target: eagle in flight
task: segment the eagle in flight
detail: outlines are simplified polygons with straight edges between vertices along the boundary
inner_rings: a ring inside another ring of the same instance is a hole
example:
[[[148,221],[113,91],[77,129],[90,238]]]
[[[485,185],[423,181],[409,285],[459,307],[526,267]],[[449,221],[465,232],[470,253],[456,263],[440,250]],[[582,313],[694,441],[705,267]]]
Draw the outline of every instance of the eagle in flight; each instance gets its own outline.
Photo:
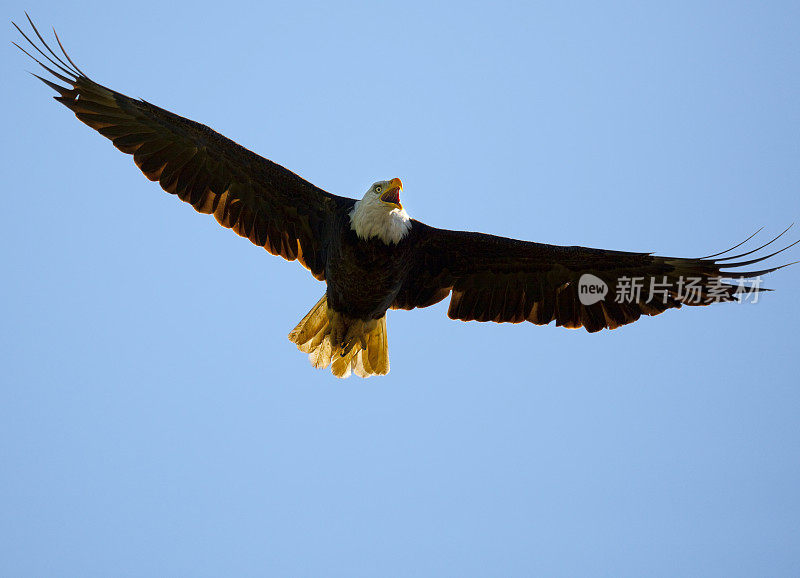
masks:
[[[642,315],[656,315],[668,309],[741,299],[743,292],[755,293],[765,290],[751,281],[782,267],[756,268],[748,267],[781,252],[740,260],[769,245],[787,231],[758,248],[736,255],[728,254],[754,236],[721,253],[702,258],[672,258],[639,253],[536,243],[472,232],[438,229],[411,218],[401,204],[402,182],[397,178],[375,182],[359,200],[328,193],[283,167],[256,154],[207,127],[141,100],[131,98],[92,81],[68,56],[56,34],[60,56],[47,44],[28,16],[39,45],[14,24],[35,54],[13,43],[64,85],[36,76],[59,94],[54,98],[134,160],[145,176],[201,213],[213,214],[219,223],[277,256],[300,262],[318,280],[326,282],[326,292],[288,336],[318,369],[330,367],[336,377],[381,375],[389,372],[386,320],[387,309],[411,309],[430,306],[450,296],[448,315],[451,319],[519,323],[524,321],[597,331],[635,322]]]

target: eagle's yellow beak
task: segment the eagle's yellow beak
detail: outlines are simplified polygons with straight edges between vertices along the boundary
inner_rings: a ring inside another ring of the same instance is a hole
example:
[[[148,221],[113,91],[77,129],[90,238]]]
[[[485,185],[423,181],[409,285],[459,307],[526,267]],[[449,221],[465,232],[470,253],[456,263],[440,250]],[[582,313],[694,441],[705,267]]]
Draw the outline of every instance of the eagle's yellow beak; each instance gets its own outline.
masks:
[[[399,194],[403,187],[402,182],[399,178],[393,178],[390,182],[386,191],[380,197],[381,201],[395,206],[399,209],[402,209]]]

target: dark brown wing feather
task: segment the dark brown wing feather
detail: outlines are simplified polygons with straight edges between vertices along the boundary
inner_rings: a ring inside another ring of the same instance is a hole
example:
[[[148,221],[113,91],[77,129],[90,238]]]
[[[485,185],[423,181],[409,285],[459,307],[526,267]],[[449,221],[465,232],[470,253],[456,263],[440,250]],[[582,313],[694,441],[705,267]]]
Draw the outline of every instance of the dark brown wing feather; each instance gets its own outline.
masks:
[[[73,111],[78,119],[110,139],[116,148],[133,156],[135,162],[149,180],[158,181],[164,190],[191,204],[199,212],[213,214],[219,223],[272,253],[290,260],[298,259],[317,279],[324,280],[326,242],[333,216],[339,211],[347,211],[354,201],[325,192],[288,170],[252,152],[203,125],[179,116],[144,101],[130,98],[94,82],[78,69],[57,41],[67,62],[61,59],[47,44],[28,18],[44,50],[17,28],[34,49],[49,62],[51,67],[16,45],[69,88],[36,76],[60,94],[54,98]]]
[[[727,269],[754,264],[775,254],[740,262],[727,262],[754,252],[718,259],[692,259],[661,257],[646,253],[635,253],[576,247],[564,247],[516,240],[478,233],[441,230],[414,221],[408,242],[413,246],[410,270],[393,305],[397,310],[429,306],[442,300],[452,292],[448,314],[452,319],[519,323],[526,320],[541,326],[555,320],[557,325],[572,328],[584,327],[590,332],[614,328],[636,321],[642,314],[653,315],[684,305],[706,305],[713,302],[734,300],[742,289],[739,283],[722,282],[722,279],[748,280],[781,267],[775,267],[758,271],[732,271]],[[579,282],[583,274],[590,274],[602,280],[609,289],[606,297],[594,304],[584,305],[579,296]],[[756,292],[765,290],[757,286],[749,290]]]

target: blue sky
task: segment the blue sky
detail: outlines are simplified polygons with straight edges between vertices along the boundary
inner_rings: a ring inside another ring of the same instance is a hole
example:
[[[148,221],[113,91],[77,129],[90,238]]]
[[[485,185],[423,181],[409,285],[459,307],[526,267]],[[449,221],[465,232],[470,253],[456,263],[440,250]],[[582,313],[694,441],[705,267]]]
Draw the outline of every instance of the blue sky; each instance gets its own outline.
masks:
[[[4,73],[2,154],[6,217],[0,247],[3,262],[0,415],[0,575],[393,576],[797,576],[800,571],[800,422],[798,266],[769,276],[765,284],[778,290],[757,303],[673,311],[598,335],[547,327],[453,322],[446,318],[446,305],[388,316],[391,372],[386,378],[338,380],[311,367],[285,336],[325,290],[300,267],[267,254],[149,183],[128,158],[49,98],[51,91],[23,72],[34,68],[10,45],[1,55]],[[763,225],[772,233],[800,218],[800,7],[792,2],[590,3],[414,3],[373,4],[152,2],[75,4],[38,1],[7,6],[6,17],[21,24],[27,9],[44,30],[55,25],[74,60],[96,80],[210,126],[334,193],[359,197],[374,180],[402,177],[405,206],[414,217],[437,226],[475,230],[553,243],[693,256],[721,251]]]

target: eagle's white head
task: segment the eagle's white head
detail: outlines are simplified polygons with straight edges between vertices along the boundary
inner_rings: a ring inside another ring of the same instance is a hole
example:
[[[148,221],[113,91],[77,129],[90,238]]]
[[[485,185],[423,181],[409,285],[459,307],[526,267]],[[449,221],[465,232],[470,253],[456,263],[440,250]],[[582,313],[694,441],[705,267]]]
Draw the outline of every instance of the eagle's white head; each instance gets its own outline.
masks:
[[[411,221],[409,215],[402,207],[399,196],[402,189],[402,182],[398,177],[388,181],[379,181],[373,184],[361,200],[356,202],[350,214],[351,226],[359,238],[366,240],[373,237],[377,237],[387,244],[398,243],[408,232],[411,226]]]

